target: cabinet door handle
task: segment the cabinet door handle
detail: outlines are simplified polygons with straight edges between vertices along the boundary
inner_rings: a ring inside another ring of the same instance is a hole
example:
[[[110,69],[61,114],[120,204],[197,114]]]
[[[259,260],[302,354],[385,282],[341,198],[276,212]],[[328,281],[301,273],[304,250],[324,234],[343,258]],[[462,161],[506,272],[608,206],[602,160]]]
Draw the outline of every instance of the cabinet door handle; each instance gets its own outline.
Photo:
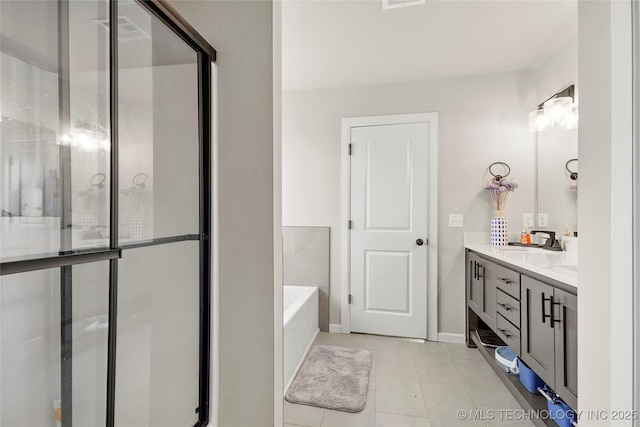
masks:
[[[511,307],[506,304],[502,303],[498,303],[498,305],[502,307],[507,311],[511,311],[512,309]]]
[[[500,280],[504,283],[508,285],[510,285],[514,283],[515,282],[510,281],[509,279],[503,278],[499,278],[499,280]]]
[[[473,261],[474,269],[474,279],[478,280],[478,265],[477,261]]]
[[[480,279],[484,277],[484,269],[485,269],[483,265],[479,264],[478,265],[478,279]]]
[[[503,329],[498,328],[499,331],[503,333],[506,337],[507,339],[511,339],[512,337],[512,335],[508,333],[509,332]]]
[[[554,323],[560,323],[562,319],[554,319],[554,305],[560,306],[562,304],[559,302],[555,302],[553,296],[550,296],[549,301],[550,299],[550,308],[551,314],[549,315],[550,319],[550,327],[554,329]]]
[[[549,318],[550,322],[549,323],[549,327],[554,328],[554,323],[560,323],[562,319],[555,319],[553,315],[553,309],[555,305],[561,306],[561,302],[555,302],[552,294],[549,298],[545,298],[545,295],[543,291],[542,295],[542,323],[546,323],[546,318]],[[550,314],[546,314],[545,305],[545,301],[549,301]]]
[[[551,316],[550,314],[546,314],[545,306],[545,302],[547,301],[551,301],[552,299],[552,297],[548,298],[545,298],[545,294],[543,291],[541,294],[542,315],[542,322],[543,324],[546,323],[546,318],[551,318]]]

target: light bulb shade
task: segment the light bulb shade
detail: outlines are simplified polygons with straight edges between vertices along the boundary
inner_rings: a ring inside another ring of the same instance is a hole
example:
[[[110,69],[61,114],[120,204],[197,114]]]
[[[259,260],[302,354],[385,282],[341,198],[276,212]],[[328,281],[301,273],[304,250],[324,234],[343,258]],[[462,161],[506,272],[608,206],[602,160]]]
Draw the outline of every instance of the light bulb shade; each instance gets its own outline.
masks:
[[[539,131],[543,129],[547,126],[548,120],[545,114],[544,110],[540,109],[529,113],[529,131]]]
[[[557,97],[549,100],[544,103],[544,111],[546,116],[548,117],[549,125],[554,126],[561,125],[566,115],[571,111],[572,101],[572,97]]]
[[[576,129],[578,126],[578,109],[576,104],[574,104],[569,111],[565,116],[562,121],[561,126],[567,129]]]

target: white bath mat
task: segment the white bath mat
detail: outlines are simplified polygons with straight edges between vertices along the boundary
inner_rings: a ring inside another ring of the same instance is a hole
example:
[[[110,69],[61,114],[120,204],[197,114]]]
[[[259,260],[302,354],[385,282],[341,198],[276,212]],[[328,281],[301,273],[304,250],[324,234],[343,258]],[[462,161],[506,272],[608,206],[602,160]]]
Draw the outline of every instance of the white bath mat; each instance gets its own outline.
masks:
[[[359,412],[365,409],[370,371],[373,357],[371,352],[365,350],[321,345],[317,345],[312,349],[287,392],[286,401],[348,412]]]

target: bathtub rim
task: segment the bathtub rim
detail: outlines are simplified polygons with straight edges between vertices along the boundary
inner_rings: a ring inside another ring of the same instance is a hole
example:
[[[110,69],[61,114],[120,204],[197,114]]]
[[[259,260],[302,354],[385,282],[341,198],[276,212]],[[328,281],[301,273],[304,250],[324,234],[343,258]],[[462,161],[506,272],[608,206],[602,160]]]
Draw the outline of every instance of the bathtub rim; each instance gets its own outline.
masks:
[[[314,292],[318,293],[319,291],[318,286],[303,285],[305,286],[289,285],[283,285],[283,293],[286,292],[287,287],[302,289],[305,291],[301,296],[302,297],[296,299],[293,304],[286,309],[283,313],[283,328],[285,328],[295,313],[297,313],[302,305],[305,303]]]

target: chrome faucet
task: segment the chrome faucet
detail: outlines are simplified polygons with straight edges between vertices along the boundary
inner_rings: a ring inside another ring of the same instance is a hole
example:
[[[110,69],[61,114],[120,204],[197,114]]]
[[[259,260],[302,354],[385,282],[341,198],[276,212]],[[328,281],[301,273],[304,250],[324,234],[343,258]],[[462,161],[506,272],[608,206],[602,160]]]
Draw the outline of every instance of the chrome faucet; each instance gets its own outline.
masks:
[[[540,230],[533,230],[529,233],[534,234],[540,233],[547,234],[549,237],[542,246],[540,245],[541,248],[554,251],[562,251],[562,248],[559,242],[556,238],[556,233],[552,231]]]

